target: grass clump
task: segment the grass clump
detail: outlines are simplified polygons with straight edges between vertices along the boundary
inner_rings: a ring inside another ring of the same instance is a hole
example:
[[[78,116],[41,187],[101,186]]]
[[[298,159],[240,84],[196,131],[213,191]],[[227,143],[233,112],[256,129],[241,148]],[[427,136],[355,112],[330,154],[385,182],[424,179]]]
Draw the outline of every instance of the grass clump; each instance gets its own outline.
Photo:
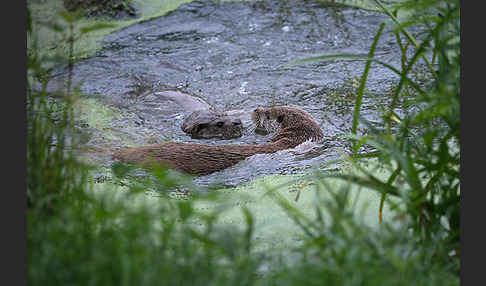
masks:
[[[447,245],[436,241],[441,239],[436,237],[426,242],[420,241],[408,229],[408,223],[401,217],[395,217],[397,223],[383,222],[377,228],[362,222],[358,213],[351,205],[352,190],[350,184],[343,184],[341,188],[328,189],[325,182],[317,192],[331,193],[330,197],[318,199],[314,207],[315,219],[310,219],[279,195],[277,190],[270,190],[275,200],[300,227],[305,234],[301,246],[292,248],[299,259],[290,263],[278,263],[278,270],[270,273],[267,278],[268,285],[454,285],[459,285],[459,275],[456,271],[458,267],[458,261],[451,259],[447,252]],[[325,179],[319,179],[320,183],[328,181]]]
[[[353,155],[350,159],[361,174],[330,175],[372,189],[381,194],[382,203],[390,196],[400,199],[404,205],[404,213],[411,231],[421,243],[428,244],[431,240],[441,244],[445,252],[454,255],[457,262],[460,251],[460,151],[460,48],[459,44],[460,30],[460,2],[455,0],[445,1],[426,0],[418,1],[403,1],[396,5],[389,7],[382,4],[379,0],[374,1],[389,17],[394,26],[394,32],[402,54],[402,64],[400,70],[373,57],[373,49],[379,40],[383,25],[377,33],[369,55],[324,55],[297,61],[293,64],[334,59],[361,59],[367,62],[357,95],[354,113],[354,123],[360,120],[368,126],[367,135],[360,135],[355,127],[349,137],[353,142]],[[383,114],[380,130],[360,117],[361,100],[366,82],[368,69],[371,61],[384,66],[401,77],[393,91],[391,102]],[[379,159],[380,164],[390,171],[390,175],[384,179],[376,177],[373,173],[358,164],[359,150],[366,145],[377,151],[373,156]],[[425,32],[418,40],[406,28],[411,25],[421,26]],[[413,77],[413,69],[425,70],[430,81],[424,83],[422,78]],[[397,103],[402,103],[404,115],[400,116],[396,112]],[[400,20],[395,15],[409,15]],[[455,273],[459,274],[459,269],[454,269]]]

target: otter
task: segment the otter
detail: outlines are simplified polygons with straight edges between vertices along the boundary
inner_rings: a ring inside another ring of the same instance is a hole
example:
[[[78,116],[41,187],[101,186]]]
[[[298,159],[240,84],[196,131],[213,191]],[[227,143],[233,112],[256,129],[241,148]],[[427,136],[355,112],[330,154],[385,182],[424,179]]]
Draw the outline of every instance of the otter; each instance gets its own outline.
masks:
[[[189,135],[194,139],[208,139],[215,138],[224,140],[237,138],[241,137],[244,129],[243,121],[250,121],[250,113],[242,110],[222,111],[217,110],[201,99],[193,95],[177,90],[164,90],[153,94],[164,100],[170,100],[181,106],[185,113],[184,123],[181,126],[182,131]]]
[[[273,153],[281,150],[294,148],[302,143],[310,140],[316,142],[322,140],[323,133],[317,121],[307,112],[299,108],[287,106],[276,106],[268,108],[256,108],[252,114],[252,119],[259,129],[266,129],[270,132],[275,131],[278,124],[278,130],[269,142],[263,144],[243,145],[213,145],[192,143],[172,142],[147,146],[127,148],[115,152],[112,158],[128,163],[135,163],[150,168],[161,164],[194,175],[206,175],[232,166],[252,155],[264,153]]]

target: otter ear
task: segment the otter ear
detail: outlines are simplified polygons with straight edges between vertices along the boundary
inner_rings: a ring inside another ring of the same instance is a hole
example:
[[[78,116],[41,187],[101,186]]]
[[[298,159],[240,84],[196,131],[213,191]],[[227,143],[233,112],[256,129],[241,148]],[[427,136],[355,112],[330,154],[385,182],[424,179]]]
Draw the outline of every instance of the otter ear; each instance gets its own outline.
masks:
[[[280,123],[283,121],[284,117],[284,115],[279,115],[276,120],[279,124]]]

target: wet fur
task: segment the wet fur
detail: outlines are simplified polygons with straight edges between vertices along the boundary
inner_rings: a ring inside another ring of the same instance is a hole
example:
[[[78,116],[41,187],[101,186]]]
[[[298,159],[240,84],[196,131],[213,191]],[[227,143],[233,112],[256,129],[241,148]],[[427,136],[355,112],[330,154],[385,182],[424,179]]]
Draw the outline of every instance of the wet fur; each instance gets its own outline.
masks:
[[[181,127],[181,130],[195,139],[207,139],[211,138],[226,139],[230,139],[242,137],[243,127],[240,117],[231,115],[227,112],[217,111],[202,99],[191,93],[168,89],[154,93],[160,100],[173,102],[180,106],[184,111],[186,115],[183,123]]]
[[[316,142],[322,140],[323,136],[323,133],[317,121],[307,112],[299,108],[287,106],[275,106],[277,107],[265,108],[258,108],[253,112],[252,117],[253,121],[257,124],[256,128],[263,128],[270,132],[277,130],[279,131],[271,138],[271,142],[275,142],[283,138],[287,138],[291,139],[291,148],[295,147],[300,144],[308,140],[311,140]],[[276,126],[274,123],[278,123],[278,129]]]
[[[252,115],[252,119],[257,126],[271,126],[270,122],[278,122],[279,130],[268,143],[255,145],[215,145],[173,142],[147,146],[122,149],[114,153],[113,158],[123,162],[139,164],[149,168],[159,164],[163,164],[190,174],[201,175],[209,174],[232,166],[250,156],[263,153],[273,153],[281,150],[293,148],[307,140],[318,141],[322,139],[323,133],[316,121],[310,114],[298,108],[285,106],[278,106],[269,108],[257,108]]]

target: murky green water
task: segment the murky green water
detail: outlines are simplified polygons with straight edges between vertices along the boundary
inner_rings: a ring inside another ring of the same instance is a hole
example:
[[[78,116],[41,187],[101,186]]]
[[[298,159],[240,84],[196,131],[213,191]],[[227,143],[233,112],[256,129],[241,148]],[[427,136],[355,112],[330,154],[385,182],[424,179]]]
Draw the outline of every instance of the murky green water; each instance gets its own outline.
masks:
[[[164,16],[130,26],[104,37],[102,49],[90,58],[76,63],[74,70],[74,80],[85,94],[98,95],[98,100],[106,107],[117,113],[104,128],[90,126],[91,139],[87,143],[87,150],[92,150],[92,158],[98,163],[108,166],[112,163],[110,155],[112,149],[124,146],[137,146],[165,141],[196,142],[218,144],[261,144],[270,138],[250,134],[238,139],[218,141],[192,139],[180,130],[184,113],[154,96],[139,96],[146,91],[169,87],[182,89],[198,95],[215,107],[226,110],[235,109],[252,110],[259,106],[290,105],[302,108],[311,113],[320,123],[326,137],[325,144],[310,145],[276,153],[256,155],[233,167],[210,175],[197,178],[196,182],[204,186],[217,181],[232,187],[261,175],[297,173],[341,157],[343,152],[349,152],[349,143],[337,136],[351,132],[355,94],[365,63],[361,61],[336,61],[289,67],[288,63],[296,59],[327,53],[348,53],[367,54],[380,23],[387,20],[384,15],[359,9],[331,6],[316,2],[291,0],[287,1],[269,1],[235,2],[196,1],[181,6]],[[368,78],[362,116],[373,122],[379,122],[380,107],[388,102],[388,92],[398,79],[391,71],[373,64]],[[400,54],[391,30],[392,26],[387,26],[376,50],[377,58],[399,68]],[[51,88],[63,80],[66,70],[58,69]]]

